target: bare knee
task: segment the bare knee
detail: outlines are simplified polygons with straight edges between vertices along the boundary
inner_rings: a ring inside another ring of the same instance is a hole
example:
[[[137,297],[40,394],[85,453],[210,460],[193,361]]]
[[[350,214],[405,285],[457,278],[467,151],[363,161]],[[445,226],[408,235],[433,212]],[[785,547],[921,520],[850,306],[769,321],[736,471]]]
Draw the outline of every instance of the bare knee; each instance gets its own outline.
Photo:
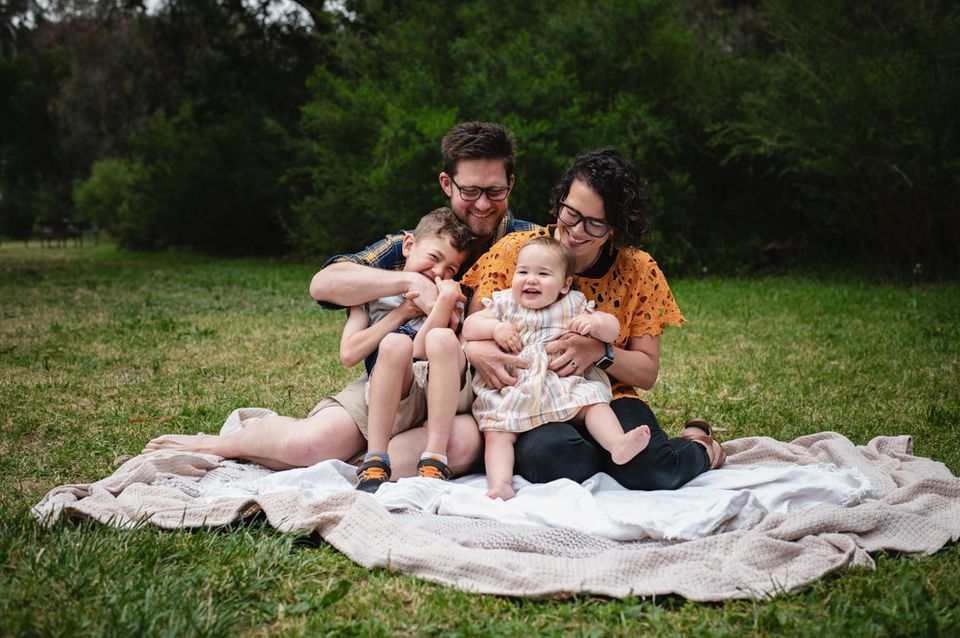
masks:
[[[460,350],[460,342],[453,330],[446,328],[434,328],[427,333],[425,340],[425,345],[427,358],[431,360],[448,357]]]
[[[413,341],[406,335],[398,333],[390,333],[383,338],[379,346],[378,359],[378,363],[386,361],[392,364],[399,364],[412,362],[413,352]]]
[[[351,417],[341,408],[328,408],[306,419],[297,420],[278,433],[276,443],[280,457],[293,466],[305,467],[327,460],[349,460],[365,447],[365,440]]]

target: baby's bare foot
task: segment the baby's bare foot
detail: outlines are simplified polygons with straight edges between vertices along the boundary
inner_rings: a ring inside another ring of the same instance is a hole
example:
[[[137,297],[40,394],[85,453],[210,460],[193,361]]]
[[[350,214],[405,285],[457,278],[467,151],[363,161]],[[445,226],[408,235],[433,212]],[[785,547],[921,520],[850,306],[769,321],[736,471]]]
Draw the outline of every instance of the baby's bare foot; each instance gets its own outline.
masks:
[[[627,463],[646,448],[650,440],[650,428],[646,425],[641,425],[625,434],[613,447],[610,451],[612,459],[615,464],[621,465]]]
[[[510,484],[490,485],[486,496],[492,499],[496,499],[499,498],[505,501],[515,497],[515,492]]]
[[[151,452],[163,450],[169,450],[195,452],[210,452],[210,443],[218,437],[210,435],[199,434],[197,435],[164,435],[151,440],[141,452],[145,454]]]

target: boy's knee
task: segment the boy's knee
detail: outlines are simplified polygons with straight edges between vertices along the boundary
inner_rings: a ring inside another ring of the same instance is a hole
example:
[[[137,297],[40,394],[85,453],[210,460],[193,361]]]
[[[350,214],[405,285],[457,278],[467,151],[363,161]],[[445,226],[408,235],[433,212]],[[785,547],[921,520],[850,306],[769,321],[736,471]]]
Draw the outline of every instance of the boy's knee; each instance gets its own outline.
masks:
[[[378,361],[386,359],[395,360],[408,360],[412,358],[413,350],[413,342],[408,336],[398,333],[390,333],[383,338],[379,346]]]
[[[460,349],[460,343],[454,331],[448,328],[435,328],[428,333],[425,340],[426,352],[428,358],[441,357],[448,356],[452,353]]]

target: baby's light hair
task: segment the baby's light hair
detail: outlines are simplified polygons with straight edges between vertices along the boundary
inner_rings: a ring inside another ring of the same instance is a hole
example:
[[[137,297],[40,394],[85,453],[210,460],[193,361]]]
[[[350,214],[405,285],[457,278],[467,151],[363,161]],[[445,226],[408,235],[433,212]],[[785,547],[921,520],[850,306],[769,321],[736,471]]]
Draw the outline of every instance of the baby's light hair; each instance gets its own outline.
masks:
[[[520,253],[529,246],[540,246],[555,254],[564,268],[563,279],[574,275],[575,261],[575,257],[571,251],[563,244],[557,240],[549,236],[540,236],[530,240],[523,245],[518,252],[518,258]]]

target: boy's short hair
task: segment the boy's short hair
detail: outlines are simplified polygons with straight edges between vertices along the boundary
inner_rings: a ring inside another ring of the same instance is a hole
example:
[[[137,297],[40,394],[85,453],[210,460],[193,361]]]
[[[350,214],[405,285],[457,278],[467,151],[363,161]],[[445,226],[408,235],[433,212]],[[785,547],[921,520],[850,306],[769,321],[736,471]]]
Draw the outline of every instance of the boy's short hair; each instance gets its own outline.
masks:
[[[551,252],[555,253],[559,258],[565,269],[564,278],[575,275],[575,256],[567,246],[550,236],[540,236],[532,239],[523,244],[518,253],[528,246],[541,246]]]
[[[450,207],[440,207],[426,214],[421,218],[413,232],[414,241],[424,238],[434,237],[447,239],[457,251],[471,254],[475,246],[476,237],[464,223],[459,219]]]
[[[515,156],[515,142],[513,134],[500,124],[488,122],[465,122],[454,127],[442,138],[441,147],[444,172],[451,176],[455,176],[458,162],[465,159],[503,160],[507,179],[513,175]]]

